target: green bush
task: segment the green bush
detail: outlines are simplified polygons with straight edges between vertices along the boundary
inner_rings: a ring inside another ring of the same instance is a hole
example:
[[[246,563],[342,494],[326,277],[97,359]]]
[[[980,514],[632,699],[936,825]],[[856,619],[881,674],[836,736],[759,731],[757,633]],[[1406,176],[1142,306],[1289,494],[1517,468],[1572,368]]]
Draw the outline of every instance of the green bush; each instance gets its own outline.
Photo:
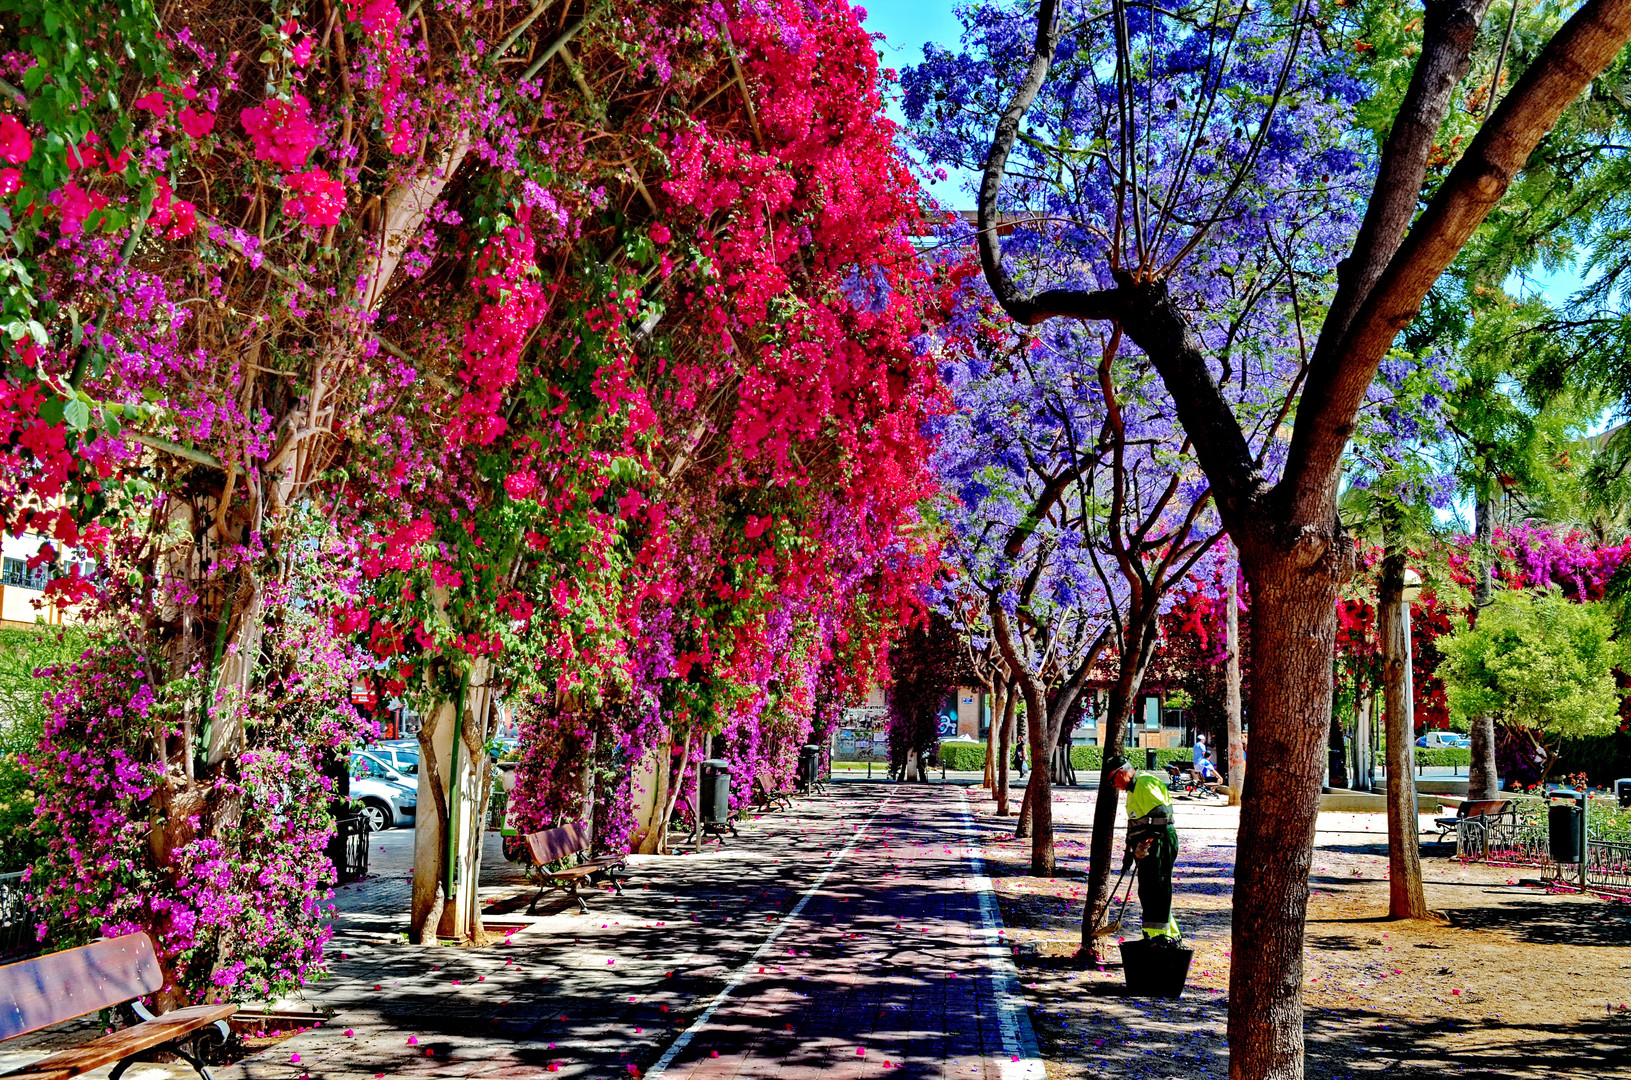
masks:
[[[984,744],[958,741],[944,741],[939,746],[940,760],[948,771],[983,771],[985,766],[986,748]],[[1089,745],[1072,746],[1071,755],[1072,767],[1079,772],[1088,771],[1096,774],[1102,769],[1103,747]],[[1192,759],[1192,749],[1183,747],[1157,749],[1158,768],[1170,763],[1189,763]],[[1135,747],[1127,756],[1137,768],[1143,769],[1145,762],[1144,749]]]
[[[1471,759],[1470,748],[1461,747],[1428,748],[1417,747],[1415,753],[1417,765],[1425,767],[1469,767]]]
[[[1072,748],[1072,765],[1077,770],[1101,771],[1103,764],[1103,748],[1099,746],[1077,746]],[[1192,760],[1192,749],[1185,747],[1173,747],[1156,749],[1158,769],[1168,764],[1189,764]],[[1129,761],[1139,770],[1145,769],[1146,759],[1144,748],[1135,747],[1124,752]]]
[[[984,744],[958,741],[946,741],[939,744],[939,758],[945,769],[952,771],[984,771],[986,756],[986,748]]]
[[[24,870],[45,852],[43,839],[33,830],[37,799],[28,773],[15,754],[0,754],[0,835],[7,837],[7,843],[0,850],[0,874]]]

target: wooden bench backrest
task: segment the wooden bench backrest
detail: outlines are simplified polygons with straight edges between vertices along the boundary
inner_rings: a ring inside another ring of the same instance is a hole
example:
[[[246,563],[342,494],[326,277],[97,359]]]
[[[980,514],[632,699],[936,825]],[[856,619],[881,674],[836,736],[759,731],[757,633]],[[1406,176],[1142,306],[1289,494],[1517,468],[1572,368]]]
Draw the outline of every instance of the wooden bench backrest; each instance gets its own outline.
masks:
[[[163,975],[149,936],[138,932],[0,967],[0,1041],[133,1000],[157,990],[163,985]]]
[[[1510,800],[1482,800],[1484,801],[1463,802],[1459,808],[1460,816],[1465,817],[1494,816],[1503,812],[1510,804]]]
[[[557,828],[528,834],[524,837],[533,861],[541,865],[561,859],[568,855],[588,851],[590,844],[590,837],[587,828],[581,823],[574,823]]]

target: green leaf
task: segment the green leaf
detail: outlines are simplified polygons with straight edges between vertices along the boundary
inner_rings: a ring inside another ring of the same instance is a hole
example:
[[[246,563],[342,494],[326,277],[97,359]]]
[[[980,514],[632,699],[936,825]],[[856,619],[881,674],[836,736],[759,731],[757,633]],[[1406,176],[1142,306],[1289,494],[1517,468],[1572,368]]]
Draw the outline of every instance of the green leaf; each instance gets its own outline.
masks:
[[[89,427],[91,416],[89,406],[81,400],[75,399],[64,403],[63,418],[71,429],[75,431],[84,431]]]

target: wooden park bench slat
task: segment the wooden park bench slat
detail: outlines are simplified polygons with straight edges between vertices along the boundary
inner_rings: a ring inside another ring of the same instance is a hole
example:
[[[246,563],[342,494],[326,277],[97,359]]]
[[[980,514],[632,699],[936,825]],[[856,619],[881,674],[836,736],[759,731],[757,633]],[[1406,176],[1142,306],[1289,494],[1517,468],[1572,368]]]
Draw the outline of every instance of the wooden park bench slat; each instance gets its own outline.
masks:
[[[575,865],[552,871],[546,865],[573,855],[586,856],[591,844],[589,832],[582,823],[574,823],[562,827],[526,834],[524,841],[530,871],[538,875],[539,890],[529,905],[528,913],[532,915],[538,901],[549,891],[560,889],[576,900],[584,914],[589,910],[578,889],[580,881],[592,883],[598,876],[609,880],[619,895],[623,892],[616,873],[626,867],[622,856],[584,857]]]
[[[1516,814],[1512,800],[1506,799],[1491,800],[1465,800],[1458,807],[1455,815],[1435,818],[1435,824],[1439,831],[1437,842],[1447,842],[1449,837],[1456,834],[1462,822],[1468,820],[1481,821],[1487,825],[1491,822],[1509,819],[1511,824],[1516,824]]]
[[[117,1063],[109,1080],[117,1080],[138,1056],[161,1047],[177,1054],[208,1080],[212,1073],[202,1062],[200,1041],[207,1037],[228,1038],[226,1019],[238,1011],[235,1005],[204,1005],[181,1009],[154,1018],[137,999],[160,989],[165,981],[150,938],[145,933],[134,933],[0,967],[0,1042],[101,1010],[128,1004],[142,1022],[3,1074],[5,1080],[67,1080],[107,1064]]]
[[[217,1021],[223,1021],[237,1011],[236,1005],[204,1005],[178,1009],[130,1028],[118,1030],[91,1043],[62,1051],[3,1075],[5,1080],[66,1080],[183,1037]]]
[[[792,808],[792,792],[786,790],[778,791],[772,791],[765,782],[762,776],[756,775],[754,781],[756,803],[760,809],[767,811]]]

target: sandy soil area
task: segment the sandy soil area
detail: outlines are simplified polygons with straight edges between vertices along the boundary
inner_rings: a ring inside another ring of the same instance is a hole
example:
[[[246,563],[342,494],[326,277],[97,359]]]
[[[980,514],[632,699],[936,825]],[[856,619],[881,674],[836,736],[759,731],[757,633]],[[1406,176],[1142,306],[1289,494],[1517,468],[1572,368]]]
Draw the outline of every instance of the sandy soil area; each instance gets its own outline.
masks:
[[[1379,814],[1325,814],[1320,817],[1308,928],[1304,991],[1308,1077],[1461,1077],[1500,1080],[1571,1076],[1631,1078],[1631,904],[1555,893],[1517,884],[1537,871],[1461,864],[1424,836],[1424,874],[1429,905],[1444,916],[1442,923],[1387,922],[1386,820]],[[983,793],[970,792],[987,836],[987,853],[1051,1080],[1093,1077],[1225,1077],[1231,898],[1238,810],[1209,803],[1182,802],[1178,814],[1182,848],[1175,872],[1175,913],[1196,953],[1186,994],[1174,1002],[1125,997],[1119,963],[1083,970],[1073,958],[1079,938],[1094,790],[1059,791],[1059,878],[1029,877],[1029,841],[1012,841],[1012,819],[998,820]],[[1137,934],[1137,896],[1127,912],[1127,934]]]

